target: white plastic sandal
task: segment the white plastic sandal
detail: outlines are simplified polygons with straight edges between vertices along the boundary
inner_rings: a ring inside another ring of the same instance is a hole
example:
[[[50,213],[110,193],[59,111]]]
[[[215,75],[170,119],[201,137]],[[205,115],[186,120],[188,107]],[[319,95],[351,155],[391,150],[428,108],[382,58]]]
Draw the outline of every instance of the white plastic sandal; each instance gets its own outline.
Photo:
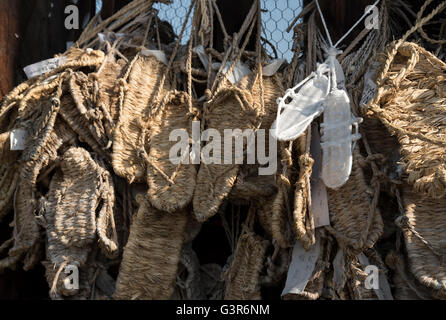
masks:
[[[294,140],[302,135],[314,119],[321,115],[324,110],[324,106],[323,102],[329,91],[329,79],[324,73],[328,72],[326,64],[320,64],[317,71],[293,88],[288,90],[283,98],[278,99],[278,107],[277,118],[271,128],[273,137],[280,141],[289,141]],[[299,88],[300,90],[296,93]]]
[[[358,126],[362,118],[353,118],[350,108],[350,100],[345,90],[334,89],[325,100],[325,108],[321,130],[322,164],[322,170],[321,177],[324,183],[328,188],[335,189],[342,187],[348,180],[351,173],[352,163],[352,151],[354,148],[355,142],[362,137],[358,132]],[[356,132],[352,133],[353,125]]]

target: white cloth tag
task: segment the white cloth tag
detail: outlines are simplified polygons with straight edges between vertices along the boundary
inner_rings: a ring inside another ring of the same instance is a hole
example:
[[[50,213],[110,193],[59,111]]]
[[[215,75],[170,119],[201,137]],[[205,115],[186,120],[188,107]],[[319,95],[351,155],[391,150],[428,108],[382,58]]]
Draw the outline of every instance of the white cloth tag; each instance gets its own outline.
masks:
[[[321,251],[320,245],[320,241],[318,236],[316,236],[316,241],[314,246],[307,252],[298,241],[296,243],[293,249],[292,256],[292,260],[288,272],[285,287],[282,293],[282,296],[289,294],[298,294],[302,293],[305,289],[308,282],[311,278]]]
[[[208,64],[209,64],[208,58],[206,54],[203,46],[201,45],[196,46],[198,47],[193,48],[193,52],[197,54],[205,70],[209,69],[208,68]]]
[[[10,150],[13,151],[24,150],[25,148],[26,143],[27,139],[27,131],[23,129],[15,129],[11,131],[10,136]]]
[[[164,52],[160,50],[154,50],[144,49],[139,53],[143,56],[147,56],[146,57],[152,56],[156,58],[159,61],[165,64],[166,66],[168,63],[168,61],[166,56]]]
[[[113,42],[122,37],[126,36],[126,34],[122,33],[110,33],[107,35],[103,33],[98,33],[98,37],[100,42],[102,43],[106,41]]]
[[[234,68],[231,74],[230,73],[227,77],[231,84],[237,84],[240,80],[251,72],[247,65],[239,61]],[[198,45],[197,47],[193,48],[193,52],[197,54],[205,70],[207,70],[209,62],[208,58],[202,45]],[[229,69],[232,65],[234,61],[228,61],[222,70],[222,74],[226,74]],[[221,63],[216,62],[212,64],[212,70],[217,71],[221,67]]]
[[[57,68],[63,65],[66,61],[66,56],[61,56],[63,57],[60,57],[49,59],[30,65],[27,66],[23,69],[28,79],[41,75]]]
[[[262,71],[264,76],[273,76],[280,68],[286,60],[284,59],[274,59],[272,62],[264,67],[263,67]]]
[[[233,84],[237,84],[240,80],[250,73],[251,73],[251,71],[244,63],[240,62],[238,62],[235,66],[232,72],[232,73],[227,76],[228,80]],[[234,62],[230,61],[228,62],[227,62],[222,70],[222,74],[226,74],[233,63]],[[219,69],[221,65],[221,63],[215,63],[211,66],[216,70]]]
[[[327,192],[326,187],[321,179],[322,163],[322,152],[320,144],[320,137],[318,129],[318,125],[313,123],[312,128],[311,155],[314,161],[313,169],[311,179],[311,205],[309,209],[313,217],[314,221],[314,227],[316,228],[330,225],[328,202]]]
[[[377,86],[375,82],[377,67],[378,69],[378,65],[375,61],[369,68],[364,76],[364,87],[360,103],[360,107],[363,108],[365,107],[373,100],[377,93]]]

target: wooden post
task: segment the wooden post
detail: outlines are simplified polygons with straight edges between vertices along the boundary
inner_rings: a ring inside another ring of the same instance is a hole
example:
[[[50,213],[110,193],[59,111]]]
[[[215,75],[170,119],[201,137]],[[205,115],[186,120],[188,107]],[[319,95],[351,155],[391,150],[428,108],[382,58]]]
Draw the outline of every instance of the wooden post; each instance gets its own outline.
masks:
[[[22,5],[22,1],[12,0],[1,0],[0,3],[0,80],[0,99],[10,91],[14,87],[15,81],[15,71],[22,34],[20,26]]]

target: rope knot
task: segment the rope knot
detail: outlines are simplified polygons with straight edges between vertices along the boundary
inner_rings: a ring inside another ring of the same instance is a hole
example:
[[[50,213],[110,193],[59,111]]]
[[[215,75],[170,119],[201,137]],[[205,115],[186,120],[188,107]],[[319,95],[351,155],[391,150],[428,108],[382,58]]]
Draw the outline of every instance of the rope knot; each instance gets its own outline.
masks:
[[[399,216],[395,221],[395,223],[399,228],[403,229],[408,227],[409,225],[409,220],[407,216],[401,215],[403,216]]]
[[[128,87],[128,84],[126,80],[122,78],[121,78],[117,80],[119,86],[123,88],[124,91],[127,91]]]
[[[305,155],[301,155],[299,159],[299,164],[302,170],[303,167],[304,168],[312,167],[314,161],[309,154],[303,154]]]
[[[97,73],[90,73],[88,76],[89,80],[96,81],[100,80],[99,79],[99,77]]]
[[[88,119],[101,120],[102,118],[102,114],[97,112],[96,111],[95,109],[91,109],[86,112],[86,115]]]
[[[56,97],[52,97],[54,98],[51,98],[51,104],[55,107],[59,107],[61,103],[60,99]]]
[[[210,89],[206,89],[204,93],[204,94],[206,101],[207,101],[211,100],[212,96],[212,93]]]
[[[200,112],[197,110],[192,110],[187,113],[187,116],[189,120],[194,120],[199,119],[200,115]]]

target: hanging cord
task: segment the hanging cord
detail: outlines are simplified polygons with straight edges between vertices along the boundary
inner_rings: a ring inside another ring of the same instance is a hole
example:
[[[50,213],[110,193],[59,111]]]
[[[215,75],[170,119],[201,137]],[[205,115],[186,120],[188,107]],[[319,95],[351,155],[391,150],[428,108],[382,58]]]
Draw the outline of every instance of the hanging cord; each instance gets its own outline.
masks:
[[[246,18],[241,27],[239,32],[234,35],[233,42],[231,46],[227,51],[219,69],[211,89],[211,92],[217,92],[223,83],[227,76],[231,74],[242,56],[245,49],[249,41],[254,28],[256,24],[254,17],[257,11],[257,7],[259,3],[255,1],[252,6]],[[249,29],[241,48],[233,61],[231,66],[224,75],[222,74],[224,67],[225,67],[231,53],[234,55],[241,39],[248,28]]]
[[[261,34],[262,27],[261,22],[261,4],[260,0],[257,0],[258,5],[257,6],[257,29],[258,27],[257,34],[257,54],[259,86],[260,93],[261,107],[260,120],[257,125],[257,130],[260,127],[263,121],[263,117],[265,114],[264,88],[263,79],[263,72],[262,57]]]
[[[58,298],[59,296],[57,292],[57,283],[59,279],[61,273],[68,264],[68,260],[64,260],[61,264],[56,272],[56,273],[52,282],[52,285],[50,289],[50,296],[54,299]],[[56,266],[57,265],[54,265],[54,269]]]
[[[318,10],[325,30],[330,47],[338,48],[338,47],[342,42],[345,38],[347,38],[350,34],[370,13],[375,7],[379,4],[380,0],[375,1],[375,2],[361,17],[340,39],[333,45],[332,39],[329,31],[323,14],[319,4],[318,0],[315,0],[316,4]],[[429,0],[427,1],[431,1],[433,0]]]
[[[405,35],[399,40],[393,43],[387,50],[387,58],[381,72],[376,76],[376,82],[379,88],[378,92],[374,100],[370,103],[369,108],[370,112],[381,115],[380,119],[385,125],[395,132],[399,133],[401,135],[406,135],[412,138],[417,139],[441,146],[446,146],[446,141],[442,139],[431,138],[421,133],[414,133],[399,127],[391,123],[386,117],[386,113],[378,104],[385,92],[384,84],[388,78],[388,74],[391,66],[400,48],[407,39],[411,35],[435,16],[446,8],[446,0],[438,6],[426,17],[418,19],[413,27],[407,31]],[[409,63],[409,68],[403,68],[399,74],[392,78],[393,84],[395,87],[400,82],[409,71],[415,67],[418,58],[418,54],[414,48],[410,46],[412,53]],[[428,4],[432,0],[428,0]]]
[[[406,33],[403,37],[394,44],[388,52],[388,57],[381,73],[378,75],[377,80],[378,85],[383,85],[384,79],[387,75],[390,69],[390,67],[397,53],[399,48],[408,38],[411,35],[418,30],[428,22],[435,16],[441,12],[446,8],[446,0],[439,5],[426,17],[422,18],[418,15],[418,18],[415,25],[410,29]],[[432,0],[427,0],[426,3],[432,2]],[[422,10],[426,10],[423,7]]]
[[[160,102],[160,95],[164,86],[165,81],[171,70],[175,59],[185,31],[188,22],[193,9],[197,1],[198,0],[192,0],[184,21],[183,25],[172,53],[165,71],[162,76],[157,92],[155,96],[154,103],[155,107],[150,110],[149,113],[148,118],[151,118],[156,112],[162,108],[166,99],[162,99]]]
[[[185,30],[193,9],[196,8],[197,0],[192,1],[188,11],[176,44],[165,71],[163,74],[154,100],[155,108],[151,109],[147,117],[148,121],[171,100],[179,92],[170,92],[167,94],[159,101],[161,92],[166,78],[170,71],[179,48]],[[193,107],[192,90],[192,53],[193,35],[196,28],[197,17],[197,13],[196,11],[192,19],[192,25],[191,36],[188,47],[188,55],[186,64],[187,78],[187,99],[189,115],[192,119],[196,117]],[[175,179],[181,166],[189,152],[190,147],[187,148],[185,153],[182,156],[181,160],[172,176],[170,177],[149,157],[144,147],[145,143],[146,131],[145,129],[146,125],[142,122],[143,132],[140,141],[141,148],[139,150],[139,155],[150,165],[171,185],[175,184]]]
[[[394,222],[396,226],[397,226],[403,231],[412,233],[415,237],[423,243],[439,261],[441,263],[443,263],[443,256],[435,250],[432,244],[425,240],[423,236],[412,226],[411,222],[406,214],[406,210],[405,210],[399,188],[395,188],[395,193],[400,213],[400,216],[396,218]]]
[[[446,39],[441,40],[441,39],[436,40],[429,37],[425,31],[423,30],[423,26],[418,27],[418,31],[425,40],[433,44],[439,44],[441,45],[446,44]],[[417,20],[419,20],[421,19],[423,14],[427,7],[427,6],[433,2],[433,0],[426,0],[426,1],[421,8],[417,15]],[[443,32],[440,32],[440,36],[441,38],[441,33]]]
[[[75,45],[77,47],[90,47],[96,44],[99,40],[96,35],[103,30],[114,31],[121,27],[126,25],[129,22],[133,20],[139,15],[152,8],[154,2],[166,4],[170,2],[167,0],[134,0],[110,17],[95,26],[94,25],[98,20],[100,13],[96,15],[84,30]]]
[[[210,19],[210,25],[211,29],[210,32],[209,49],[213,50],[213,40],[214,30],[213,17],[214,15],[213,0],[208,0],[209,11]],[[211,84],[212,66],[213,60],[212,62],[213,57],[211,53],[209,51],[208,56],[208,60],[207,81],[207,87],[205,88],[209,89],[211,88]]]
[[[331,47],[333,47],[334,46],[331,38],[330,33],[327,26],[325,19],[319,4],[318,0],[315,0],[317,8],[321,18],[326,34],[328,40]]]

